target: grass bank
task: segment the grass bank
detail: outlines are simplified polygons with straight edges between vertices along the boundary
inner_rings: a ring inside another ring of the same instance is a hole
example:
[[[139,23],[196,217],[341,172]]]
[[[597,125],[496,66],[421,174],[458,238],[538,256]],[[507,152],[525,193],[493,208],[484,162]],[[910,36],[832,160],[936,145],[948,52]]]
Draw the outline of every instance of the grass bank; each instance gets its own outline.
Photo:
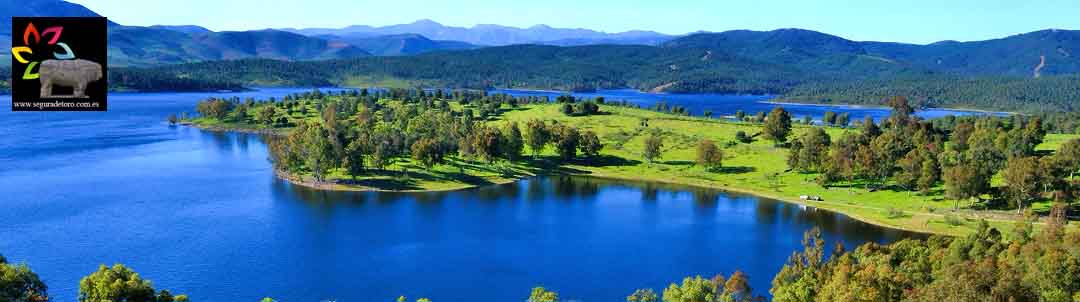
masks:
[[[757,140],[750,143],[737,143],[734,138],[739,130],[751,135],[760,131],[761,125],[675,115],[639,109],[603,105],[603,114],[588,116],[565,116],[558,105],[545,105],[529,105],[514,109],[507,109],[489,123],[525,122],[532,119],[549,120],[596,132],[604,145],[600,156],[589,160],[560,164],[555,161],[555,151],[550,148],[541,151],[541,157],[512,163],[503,161],[492,164],[454,158],[447,164],[428,169],[410,160],[400,160],[383,170],[370,172],[355,179],[340,169],[331,171],[326,180],[318,182],[305,175],[279,175],[297,184],[321,189],[363,191],[443,191],[510,182],[521,178],[544,174],[575,174],[617,179],[658,182],[703,187],[750,194],[837,212],[868,223],[894,228],[920,232],[955,235],[967,234],[973,231],[979,219],[986,219],[993,226],[1003,230],[1011,229],[1017,219],[1012,211],[965,210],[964,205],[943,198],[943,187],[935,188],[932,193],[924,196],[913,192],[886,190],[871,191],[859,186],[836,186],[824,188],[814,182],[816,175],[788,171],[786,161],[788,150],[776,147],[769,141]],[[724,153],[723,168],[712,172],[694,164],[697,142],[707,138],[721,145]],[[660,131],[664,139],[662,158],[647,164],[642,158],[643,144],[648,131]],[[197,120],[192,124],[206,129],[232,129],[240,131],[265,131],[260,125],[222,123],[215,120]],[[1049,135],[1038,150],[1052,150],[1075,135]],[[836,140],[846,133],[858,130],[832,127],[825,130]],[[795,125],[793,138],[808,130],[808,126]],[[821,196],[821,201],[801,200],[800,195]],[[311,116],[298,115],[290,118],[315,118]],[[1047,204],[1036,204],[1033,208],[1046,208]],[[647,121],[648,127],[641,127],[643,121]],[[958,205],[962,210],[952,210]]]

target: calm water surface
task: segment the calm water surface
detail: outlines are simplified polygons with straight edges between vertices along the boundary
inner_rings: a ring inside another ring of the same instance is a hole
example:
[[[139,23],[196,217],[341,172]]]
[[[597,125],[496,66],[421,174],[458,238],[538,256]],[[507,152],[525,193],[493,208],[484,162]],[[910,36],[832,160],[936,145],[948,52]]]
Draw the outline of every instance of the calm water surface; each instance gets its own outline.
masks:
[[[816,120],[820,120],[826,111],[832,111],[838,114],[846,112],[850,114],[851,122],[862,119],[867,115],[879,121],[889,116],[890,112],[889,108],[877,107],[834,105],[796,104],[780,104],[769,102],[774,96],[746,95],[705,94],[684,94],[650,93],[629,89],[621,90],[601,90],[589,93],[573,93],[574,96],[588,98],[604,97],[606,101],[625,101],[646,108],[652,108],[658,103],[663,102],[671,106],[682,106],[688,109],[693,115],[701,116],[705,110],[711,110],[714,117],[727,116],[734,116],[739,109],[751,116],[758,112],[763,112],[767,113],[777,106],[782,106],[797,119],[809,116]],[[958,110],[929,108],[924,110],[917,111],[916,115],[928,119],[943,117],[947,115],[960,116],[964,115],[983,114],[1006,115],[1006,113],[992,113]],[[553,99],[565,92],[504,89],[491,91],[519,96],[546,96]]]
[[[827,240],[852,246],[866,242],[887,242],[914,235],[880,228],[837,215],[761,198],[673,186],[571,177],[540,177],[509,184],[445,193],[344,193],[312,191],[274,179],[261,139],[255,135],[211,133],[185,127],[169,127],[162,120],[169,113],[191,110],[194,103],[210,93],[113,94],[108,113],[11,113],[9,97],[0,97],[0,229],[0,252],[13,261],[27,263],[47,282],[56,301],[76,301],[79,279],[101,264],[125,263],[162,288],[190,295],[194,301],[256,301],[267,295],[282,301],[389,301],[401,295],[444,301],[524,301],[531,287],[540,284],[559,291],[562,297],[584,301],[621,301],[637,287],[658,289],[687,275],[729,274],[738,268],[749,274],[756,293],[766,293],[772,277],[791,253],[799,248],[803,231],[821,226]],[[301,90],[269,89],[228,95],[269,97]]]

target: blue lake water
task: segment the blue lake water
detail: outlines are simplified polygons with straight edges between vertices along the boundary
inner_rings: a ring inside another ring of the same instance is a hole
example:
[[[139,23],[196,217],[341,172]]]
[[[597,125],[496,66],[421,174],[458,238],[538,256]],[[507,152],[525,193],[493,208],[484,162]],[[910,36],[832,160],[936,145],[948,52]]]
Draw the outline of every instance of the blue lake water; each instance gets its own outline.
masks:
[[[766,294],[772,277],[791,253],[799,248],[803,231],[820,226],[827,240],[852,246],[866,242],[886,242],[915,235],[865,224],[840,215],[757,197],[675,186],[573,177],[540,177],[509,184],[443,193],[347,193],[314,191],[283,182],[273,177],[264,145],[256,135],[212,133],[186,127],[169,127],[163,120],[166,114],[191,110],[195,102],[208,96],[280,97],[297,89],[267,89],[258,91],[227,94],[180,93],[112,94],[108,113],[11,113],[9,97],[0,97],[0,239],[0,252],[13,262],[26,262],[45,280],[55,301],[76,301],[79,279],[103,264],[124,263],[161,288],[190,295],[193,301],[255,301],[268,295],[282,301],[390,301],[401,295],[444,301],[523,301],[533,286],[542,285],[560,292],[561,297],[583,301],[621,301],[636,288],[661,288],[688,275],[730,274],[738,268],[749,274],[756,293]]]
[[[733,116],[740,110],[751,116],[758,112],[763,112],[767,113],[777,106],[782,106],[797,119],[801,119],[805,116],[810,116],[815,120],[820,120],[826,111],[832,111],[838,114],[846,112],[850,114],[851,122],[862,119],[867,115],[879,121],[889,116],[890,112],[889,108],[868,106],[859,106],[776,103],[770,102],[773,96],[750,95],[650,93],[630,89],[621,90],[600,90],[596,92],[584,93],[570,93],[576,97],[592,99],[598,97],[604,97],[607,102],[625,101],[643,108],[652,108],[658,103],[663,102],[671,106],[681,106],[687,108],[694,116],[701,116],[705,110],[711,110],[714,117]],[[981,114],[1005,115],[1005,113],[991,113],[972,111],[932,108],[916,111],[917,116],[927,119],[939,118],[948,115],[960,116],[964,115]],[[566,92],[504,89],[491,90],[492,93],[503,93],[519,96],[547,96],[553,100]]]

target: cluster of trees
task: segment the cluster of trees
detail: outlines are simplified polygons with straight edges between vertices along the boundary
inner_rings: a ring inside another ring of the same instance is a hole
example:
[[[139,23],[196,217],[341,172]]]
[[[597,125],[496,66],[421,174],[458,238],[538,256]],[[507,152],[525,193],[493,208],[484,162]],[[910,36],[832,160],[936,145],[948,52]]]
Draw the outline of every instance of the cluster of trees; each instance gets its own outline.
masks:
[[[134,271],[120,264],[116,264],[111,267],[100,265],[98,270],[85,277],[80,281],[79,292],[79,302],[112,302],[116,301],[139,302],[186,302],[189,298],[185,295],[174,295],[166,289],[156,291],[149,280],[143,279]]]
[[[26,302],[37,301],[48,301],[48,287],[26,264],[16,264],[8,263],[7,259],[2,255],[0,255],[0,301]]]
[[[888,185],[890,178],[899,189],[920,191],[925,194],[944,181],[947,196],[957,200],[977,199],[984,194],[995,194],[994,201],[1003,201],[1019,210],[1031,201],[1049,195],[1060,201],[1069,201],[1077,186],[1069,184],[1074,172],[1078,170],[1080,140],[1066,142],[1054,155],[1044,155],[1035,151],[1035,147],[1042,142],[1046,133],[1040,118],[1017,115],[1005,118],[993,117],[964,117],[945,123],[923,121],[913,116],[914,110],[902,96],[889,99],[893,114],[879,125],[869,117],[860,122],[858,133],[847,133],[837,141],[821,128],[813,128],[791,143],[787,162],[791,168],[805,173],[818,172],[818,182],[825,186],[845,181],[849,186],[860,183],[873,189]],[[990,179],[999,172],[1003,172],[1006,185],[999,191],[990,186]]]
[[[830,126],[843,127],[847,127],[851,121],[849,112],[844,112],[839,115],[832,111],[826,111],[823,115],[822,122],[826,125]]]
[[[249,110],[255,110],[255,121],[265,120],[259,116],[291,112],[293,107],[305,108],[312,107],[310,111],[321,110],[317,116],[309,117],[305,113],[287,122],[296,126],[286,137],[272,137],[268,143],[272,160],[278,169],[290,172],[310,173],[318,180],[323,180],[328,172],[336,168],[342,168],[354,177],[364,174],[368,168],[384,170],[398,160],[410,158],[428,167],[447,163],[451,156],[494,162],[498,160],[518,161],[527,145],[535,157],[548,146],[552,147],[563,161],[573,160],[580,154],[590,157],[597,156],[603,147],[596,133],[557,123],[534,120],[521,125],[511,121],[500,126],[483,121],[501,112],[501,108],[529,102],[548,102],[546,98],[516,98],[501,94],[495,95],[460,93],[427,92],[423,90],[389,90],[372,93],[363,90],[359,92],[343,92],[335,95],[316,92],[305,95],[288,96],[281,102],[270,101],[237,103],[233,101],[213,99],[198,103],[197,111],[204,116],[224,120],[241,121]],[[448,98],[470,106],[455,110],[448,104]],[[478,117],[472,112],[475,107],[488,108]],[[265,118],[269,122],[278,118]]]
[[[606,101],[604,97],[597,97],[591,100],[581,98],[577,98],[571,95],[560,95],[555,100],[557,103],[562,104],[560,111],[565,115],[570,116],[585,116],[599,114],[600,112],[600,104],[605,104]],[[622,106],[633,106],[625,101],[612,103],[613,105]]]
[[[142,279],[139,275],[130,269],[120,264],[109,267],[101,265],[98,270],[80,280],[78,302],[114,302],[118,301],[135,302],[186,302],[189,298],[185,295],[174,295],[167,290],[156,291],[149,280]],[[9,302],[38,302],[49,301],[47,285],[32,271],[24,264],[11,264],[0,254],[0,301]]]
[[[150,92],[157,91],[214,91],[229,90],[236,91],[245,89],[242,84],[230,79],[224,78],[191,77],[179,76],[173,73],[155,69],[116,68],[118,69],[110,69],[108,82],[110,90]]]
[[[1076,301],[1080,295],[1080,234],[1064,231],[1065,220],[1062,207],[1057,207],[1049,222],[1039,233],[1033,233],[1031,222],[1020,222],[1008,235],[988,227],[985,221],[979,223],[976,232],[965,237],[934,236],[925,240],[907,239],[887,245],[867,243],[852,251],[847,251],[840,244],[828,252],[818,230],[809,231],[804,240],[804,251],[794,254],[773,280],[770,292],[775,302],[831,301]]]

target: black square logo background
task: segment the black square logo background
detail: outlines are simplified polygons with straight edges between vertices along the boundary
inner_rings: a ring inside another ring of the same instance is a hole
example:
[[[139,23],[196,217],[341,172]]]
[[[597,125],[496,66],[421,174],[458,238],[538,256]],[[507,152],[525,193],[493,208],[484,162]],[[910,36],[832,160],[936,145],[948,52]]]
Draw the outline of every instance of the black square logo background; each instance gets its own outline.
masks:
[[[11,58],[11,75],[12,111],[107,111],[107,22],[105,17],[12,17],[12,48],[24,46],[31,48],[32,52],[19,54],[30,63],[22,63],[17,60],[13,51]],[[54,97],[41,98],[41,79],[23,79],[32,63],[37,62],[28,73],[39,73],[42,63],[46,60],[57,60],[58,53],[62,59],[67,51],[59,43],[66,45],[74,57],[67,60],[86,60],[101,65],[101,78],[88,83],[85,92],[86,98],[59,97],[73,94],[73,87],[65,85],[54,85]],[[75,106],[16,106],[16,102],[54,102],[67,104],[80,103]],[[51,32],[46,34],[47,29],[55,27],[63,27],[54,44],[48,43],[57,35]],[[27,30],[31,23],[36,30],[37,36]]]

